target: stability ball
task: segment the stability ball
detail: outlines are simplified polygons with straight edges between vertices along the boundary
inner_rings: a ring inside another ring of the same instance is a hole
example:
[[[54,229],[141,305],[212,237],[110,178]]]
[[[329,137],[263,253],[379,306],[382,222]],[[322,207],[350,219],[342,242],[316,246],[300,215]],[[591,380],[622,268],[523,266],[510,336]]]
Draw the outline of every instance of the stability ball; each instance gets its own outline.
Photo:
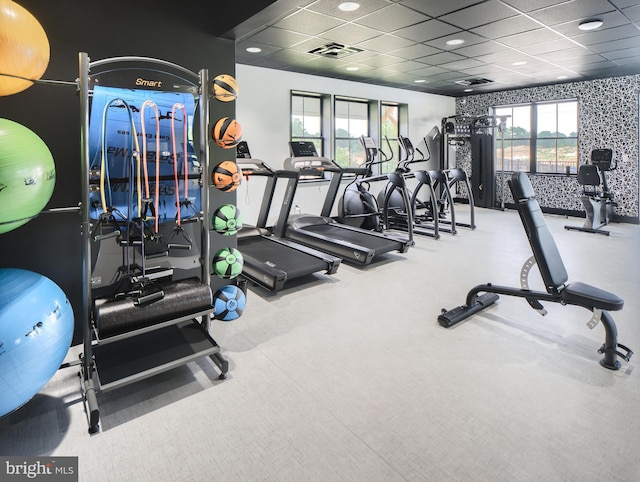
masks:
[[[70,347],[74,330],[74,317],[72,308],[65,294],[53,281],[42,275],[26,270],[10,268],[1,268],[0,276],[0,418],[25,404],[53,377],[63,361]]]
[[[28,79],[37,80],[43,75],[48,65],[50,54],[50,47],[45,31],[33,15],[21,6],[10,0],[0,0],[0,74],[8,74]],[[0,75],[0,96],[6,96],[20,92],[33,85],[30,81],[4,75]]]
[[[54,189],[56,176],[54,160],[47,146],[34,132],[18,123],[5,119],[0,119],[0,234],[10,231],[26,223],[38,214],[43,209],[50,199]]]

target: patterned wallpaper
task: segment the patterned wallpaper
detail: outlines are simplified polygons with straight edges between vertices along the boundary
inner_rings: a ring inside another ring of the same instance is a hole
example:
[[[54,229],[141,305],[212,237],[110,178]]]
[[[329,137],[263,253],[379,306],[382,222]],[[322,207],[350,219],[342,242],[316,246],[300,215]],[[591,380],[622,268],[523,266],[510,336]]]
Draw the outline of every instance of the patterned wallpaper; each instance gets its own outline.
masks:
[[[607,181],[618,205],[614,210],[615,215],[638,220],[639,212],[639,155],[639,98],[640,75],[635,75],[582,82],[576,82],[493,93],[472,95],[456,99],[456,114],[486,115],[492,106],[578,98],[579,104],[579,128],[578,155],[580,164],[588,162],[592,150],[598,148],[612,148],[618,163],[618,169],[607,173]],[[579,196],[581,189],[574,175],[532,175],[531,180],[541,206],[558,210],[583,211]],[[456,151],[456,164],[469,174],[471,170],[470,149],[467,143]],[[498,173],[496,193],[497,201],[501,201],[501,193],[508,174],[504,176]],[[504,187],[505,203],[513,202],[508,187]],[[495,167],[500,168],[498,158]]]

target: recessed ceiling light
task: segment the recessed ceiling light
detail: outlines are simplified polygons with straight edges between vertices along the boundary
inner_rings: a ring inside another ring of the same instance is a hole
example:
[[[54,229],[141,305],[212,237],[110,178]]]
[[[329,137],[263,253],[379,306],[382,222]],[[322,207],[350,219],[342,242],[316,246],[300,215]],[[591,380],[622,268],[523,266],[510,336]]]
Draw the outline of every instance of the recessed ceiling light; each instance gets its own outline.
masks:
[[[342,11],[350,12],[353,11],[357,10],[359,8],[360,4],[356,2],[343,2],[338,5],[338,8]]]
[[[258,53],[262,51],[262,49],[257,47],[250,47],[246,48],[246,51],[250,53]]]
[[[355,71],[359,70],[359,67],[354,66],[350,66],[345,69],[348,71]]]
[[[514,66],[521,66],[527,64],[527,62],[525,61],[518,61],[511,64]]]
[[[475,89],[469,88],[465,89],[464,88],[464,92],[471,92]]]
[[[602,26],[603,24],[602,20],[596,19],[592,19],[583,22],[578,25],[579,30],[588,31],[596,29]]]
[[[426,83],[426,80],[424,79],[418,79],[413,81],[415,82],[413,83]]]
[[[463,44],[465,41],[462,39],[453,39],[446,41],[446,44],[450,46],[454,46]]]

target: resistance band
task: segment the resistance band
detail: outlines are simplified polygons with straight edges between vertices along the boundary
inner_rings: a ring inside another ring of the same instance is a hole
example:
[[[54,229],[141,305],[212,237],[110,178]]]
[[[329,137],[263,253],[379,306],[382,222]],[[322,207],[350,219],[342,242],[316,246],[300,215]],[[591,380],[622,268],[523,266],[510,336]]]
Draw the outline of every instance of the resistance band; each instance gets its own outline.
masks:
[[[106,104],[103,111],[102,124],[101,166],[100,173],[100,190],[101,202],[103,213],[107,213],[112,202],[111,193],[111,186],[109,176],[109,171],[107,159],[107,117],[108,109],[113,105],[125,108],[131,125],[130,143],[129,150],[131,153],[131,162],[129,172],[129,203],[127,215],[127,219],[130,219],[133,206],[133,195],[132,184],[137,180],[138,202],[137,215],[140,216],[142,192],[141,180],[139,146],[136,130],[131,109],[127,102],[120,98],[115,98]],[[134,172],[134,159],[136,164]],[[104,188],[106,183],[108,191]]]
[[[156,145],[155,150],[155,194],[154,205],[155,227],[155,233],[159,232],[159,219],[160,175],[160,129],[159,114],[157,106],[152,100],[147,100],[142,104],[141,111],[141,127],[143,143],[143,162],[145,186],[145,198],[149,200],[150,196],[149,180],[147,164],[147,151],[146,132],[144,112],[146,107],[153,108],[155,115],[155,141]]]
[[[187,158],[188,150],[187,127],[188,120],[186,110],[184,105],[180,103],[173,104],[171,119],[171,126],[172,144],[174,167],[174,175],[176,199],[176,223],[178,227],[181,225],[181,203],[179,195],[178,164],[178,154],[176,144],[175,122],[176,122],[175,116],[176,110],[181,110],[183,115],[183,161],[184,183],[184,197],[186,202],[188,199],[188,162]]]

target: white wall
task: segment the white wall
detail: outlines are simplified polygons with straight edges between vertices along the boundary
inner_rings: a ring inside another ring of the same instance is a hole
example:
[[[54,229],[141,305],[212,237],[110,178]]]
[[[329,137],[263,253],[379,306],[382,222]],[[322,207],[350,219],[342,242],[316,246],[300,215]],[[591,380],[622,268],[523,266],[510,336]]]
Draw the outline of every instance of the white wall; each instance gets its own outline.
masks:
[[[243,139],[248,142],[253,157],[261,159],[274,168],[282,168],[284,159],[289,156],[288,144],[290,132],[290,90],[296,90],[403,103],[409,106],[409,119],[408,136],[413,139],[420,139],[435,125],[440,126],[442,117],[455,114],[455,99],[450,97],[342,80],[236,64],[236,77],[240,89],[236,104],[236,117],[243,129]],[[241,184],[237,193],[237,203],[243,214],[245,223],[250,224],[255,222],[262,197],[263,183],[252,180]],[[322,205],[326,186],[315,183],[299,185],[295,200],[304,213],[318,214]],[[273,208],[277,213],[280,201],[276,197]]]

